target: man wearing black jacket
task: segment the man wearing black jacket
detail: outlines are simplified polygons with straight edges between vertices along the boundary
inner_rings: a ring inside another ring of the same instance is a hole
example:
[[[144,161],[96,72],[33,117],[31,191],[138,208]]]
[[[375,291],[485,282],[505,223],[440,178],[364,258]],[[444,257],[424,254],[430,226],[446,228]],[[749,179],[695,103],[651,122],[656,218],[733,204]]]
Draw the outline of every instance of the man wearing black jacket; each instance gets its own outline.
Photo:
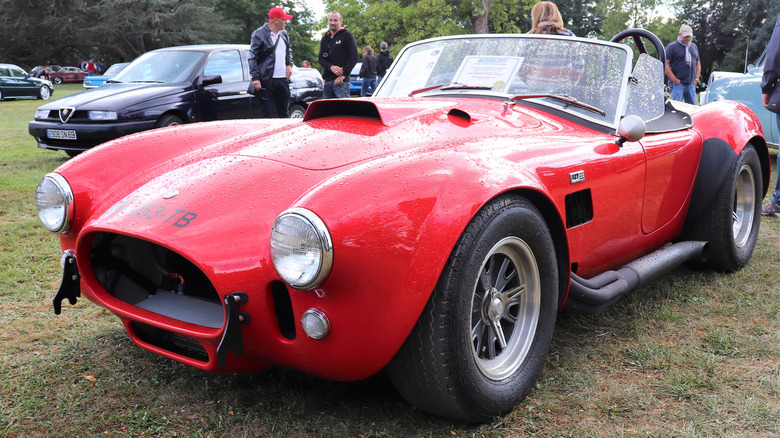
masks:
[[[289,83],[292,70],[292,53],[288,35],[285,29],[287,20],[294,18],[281,8],[276,7],[269,10],[269,21],[252,33],[250,49],[252,53],[249,63],[252,80],[251,87],[261,99],[261,114],[264,119],[274,117],[274,110],[279,118],[287,118],[290,96]]]
[[[342,26],[343,20],[339,12],[334,11],[329,15],[328,20],[329,31],[321,38],[318,60],[323,69],[322,75],[325,82],[323,94],[323,98],[344,98],[349,97],[349,77],[350,73],[358,61],[358,53],[356,41],[353,35]]]
[[[770,96],[774,88],[779,86],[778,81],[780,78],[780,15],[778,15],[770,41],[767,48],[763,76],[761,84],[763,104],[765,108],[768,106]],[[762,215],[780,217],[780,158],[778,158],[778,181],[773,195],[771,201],[762,208]],[[780,129],[780,113],[776,114],[778,126]]]
[[[377,57],[379,62],[378,74],[377,79],[377,85],[382,79],[385,75],[387,70],[391,65],[393,61],[393,57],[388,50],[388,42],[381,42],[380,47],[380,51]]]

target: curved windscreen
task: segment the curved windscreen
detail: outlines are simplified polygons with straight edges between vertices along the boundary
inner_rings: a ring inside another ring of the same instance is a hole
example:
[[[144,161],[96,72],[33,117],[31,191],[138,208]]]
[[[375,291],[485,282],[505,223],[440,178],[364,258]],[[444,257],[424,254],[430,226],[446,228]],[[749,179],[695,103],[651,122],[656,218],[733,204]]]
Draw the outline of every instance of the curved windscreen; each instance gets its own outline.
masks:
[[[207,54],[196,51],[157,51],[146,53],[135,60],[111,80],[111,82],[136,83],[169,83],[186,81],[192,74],[199,61]]]
[[[440,94],[492,94],[531,100],[542,105],[556,107],[598,122],[616,124],[625,100],[624,84],[628,81],[632,55],[626,47],[594,40],[564,37],[528,35],[497,35],[483,37],[479,36],[438,38],[407,46],[402,52],[378,90],[374,93],[374,97],[401,97],[413,95],[428,96]]]

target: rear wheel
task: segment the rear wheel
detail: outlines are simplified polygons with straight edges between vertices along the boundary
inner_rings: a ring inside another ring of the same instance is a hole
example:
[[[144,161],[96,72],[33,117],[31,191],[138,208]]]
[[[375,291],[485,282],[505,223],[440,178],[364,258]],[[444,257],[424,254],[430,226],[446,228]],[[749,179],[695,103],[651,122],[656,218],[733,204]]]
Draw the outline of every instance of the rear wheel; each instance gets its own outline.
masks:
[[[536,381],[544,365],[551,341],[557,309],[558,279],[555,251],[550,231],[538,209],[525,198],[505,196],[495,200],[482,209],[471,222],[455,247],[428,303],[412,333],[388,367],[391,378],[401,394],[410,402],[425,411],[457,420],[483,422],[510,411],[526,396]]]
[[[63,81],[64,80],[60,77],[55,77],[53,81],[56,84],[61,84]]]
[[[709,211],[705,213],[688,238],[690,240],[703,240],[709,242],[711,256],[705,263],[705,267],[730,272],[740,269],[748,262],[756,245],[760,224],[762,191],[761,180],[761,168],[758,156],[753,146],[748,143],[743,150],[721,186]]]
[[[178,125],[182,125],[182,120],[178,116],[170,114],[165,114],[157,121],[156,126],[158,128]]]

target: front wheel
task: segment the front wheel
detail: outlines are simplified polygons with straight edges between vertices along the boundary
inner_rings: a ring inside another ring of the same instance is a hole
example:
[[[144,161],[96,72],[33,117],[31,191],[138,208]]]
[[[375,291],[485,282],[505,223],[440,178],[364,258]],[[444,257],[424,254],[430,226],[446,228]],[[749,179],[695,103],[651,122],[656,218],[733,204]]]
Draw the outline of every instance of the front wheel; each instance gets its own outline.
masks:
[[[408,401],[427,412],[461,421],[483,422],[508,412],[526,396],[536,381],[544,365],[551,340],[556,317],[558,290],[557,262],[551,233],[538,209],[525,198],[514,196],[501,196],[480,210],[464,232],[449,259],[422,315],[406,342],[388,366],[388,371],[397,389]]]
[[[743,267],[750,259],[757,242],[761,216],[761,205],[762,193],[760,161],[754,147],[748,143],[744,148],[719,189],[710,209],[706,212],[687,239],[709,241],[711,257],[704,263],[706,267],[728,272],[733,272]]]
[[[156,126],[158,128],[171,126],[182,125],[182,120],[178,116],[171,114],[165,114],[157,121]]]
[[[44,85],[40,87],[38,95],[38,99],[44,100],[48,100],[51,95],[51,90],[48,86]]]
[[[298,104],[294,104],[290,106],[289,113],[289,118],[294,119],[303,119],[305,112],[305,108],[302,106]]]

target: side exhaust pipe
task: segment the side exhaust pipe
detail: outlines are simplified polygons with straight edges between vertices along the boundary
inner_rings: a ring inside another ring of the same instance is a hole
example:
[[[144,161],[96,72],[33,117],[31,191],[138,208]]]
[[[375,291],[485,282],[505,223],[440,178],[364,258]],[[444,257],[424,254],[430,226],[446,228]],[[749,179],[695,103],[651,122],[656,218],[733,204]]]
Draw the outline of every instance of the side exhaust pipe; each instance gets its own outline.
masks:
[[[706,261],[709,256],[709,248],[707,242],[699,241],[685,241],[663,247],[651,253],[633,261],[618,269],[604,272],[590,279],[583,279],[572,272],[569,295],[564,308],[580,313],[597,313],[615,303],[620,297],[633,290],[648,283],[688,261]]]

